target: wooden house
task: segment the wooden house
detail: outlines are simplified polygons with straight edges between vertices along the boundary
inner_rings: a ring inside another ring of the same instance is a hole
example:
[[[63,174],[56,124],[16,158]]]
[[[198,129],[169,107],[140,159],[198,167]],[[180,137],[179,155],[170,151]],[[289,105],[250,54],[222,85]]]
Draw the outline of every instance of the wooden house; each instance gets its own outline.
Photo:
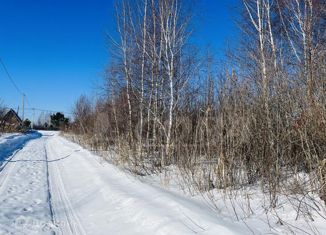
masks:
[[[21,119],[16,112],[12,109],[10,109],[3,117],[1,120],[0,125],[1,130],[5,132],[11,132],[19,130],[19,129],[22,125],[22,121]]]

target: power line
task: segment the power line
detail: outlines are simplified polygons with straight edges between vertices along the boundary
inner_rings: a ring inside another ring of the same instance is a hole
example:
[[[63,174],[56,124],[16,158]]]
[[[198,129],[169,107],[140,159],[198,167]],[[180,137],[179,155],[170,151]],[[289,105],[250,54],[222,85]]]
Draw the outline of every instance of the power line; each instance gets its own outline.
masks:
[[[26,108],[26,110],[32,110],[44,112],[51,113],[55,113],[60,112],[60,113],[73,115],[73,113],[60,111],[49,110],[37,108]]]
[[[7,67],[1,58],[0,56],[0,63],[4,70],[9,80],[12,84],[18,93],[20,93],[23,97],[23,98],[27,103],[30,108],[23,108],[23,109],[35,111],[38,111],[50,113],[55,113],[59,112],[61,113],[73,115],[73,113],[59,111],[49,110],[37,108],[31,108],[33,107],[30,102],[29,99],[24,92],[21,91],[23,90],[20,90],[13,78],[9,72],[8,68]]]
[[[29,106],[32,107],[32,106],[29,101],[29,99],[25,94],[26,101]]]
[[[36,111],[48,113],[57,113],[57,112],[65,114],[74,115],[74,113],[62,111],[54,110],[50,110],[38,108],[26,108],[24,109],[28,111],[29,114],[31,110],[32,111]],[[8,106],[4,106],[4,108],[9,110],[10,109],[12,108]]]
[[[10,81],[17,91],[19,93],[22,95],[25,95],[18,87],[11,75],[8,70],[6,66],[0,56],[0,63],[2,66],[6,74]]]
[[[0,63],[2,66],[9,80],[12,84],[16,90],[17,92],[21,94],[23,99],[22,106],[22,119],[24,119],[25,102],[26,100],[28,104],[30,106],[32,106],[27,98],[26,94],[20,89],[19,88],[17,84],[14,80],[10,73],[9,72],[8,68],[7,67],[1,58],[0,56]]]

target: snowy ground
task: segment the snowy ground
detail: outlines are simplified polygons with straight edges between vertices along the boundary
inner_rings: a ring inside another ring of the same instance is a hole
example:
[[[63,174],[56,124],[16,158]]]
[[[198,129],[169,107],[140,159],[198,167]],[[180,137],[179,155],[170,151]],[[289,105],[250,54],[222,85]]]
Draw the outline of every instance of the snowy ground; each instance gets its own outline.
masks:
[[[226,215],[216,213],[204,200],[183,195],[180,191],[169,191],[156,184],[154,179],[151,183],[141,181],[111,165],[77,145],[61,137],[55,132],[41,132],[42,136],[36,134],[22,135],[21,134],[0,136],[0,234],[74,234],[78,235],[87,234],[93,235],[102,234],[174,234],[275,234],[282,233],[282,229],[271,231],[267,225],[257,218],[250,222],[250,228],[244,222],[236,222]]]

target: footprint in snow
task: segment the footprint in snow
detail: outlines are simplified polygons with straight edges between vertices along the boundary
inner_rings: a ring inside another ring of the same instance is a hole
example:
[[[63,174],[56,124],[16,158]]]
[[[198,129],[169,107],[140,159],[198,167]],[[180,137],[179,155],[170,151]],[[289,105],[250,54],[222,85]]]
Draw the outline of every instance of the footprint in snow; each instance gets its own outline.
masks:
[[[33,212],[33,208],[31,207],[26,207],[28,208],[23,208],[22,211],[25,212]]]
[[[48,231],[53,231],[54,232],[57,228],[58,227],[51,223],[45,223],[42,229],[43,232]]]
[[[40,199],[34,199],[34,201],[33,202],[38,205],[42,203],[42,200]]]
[[[8,194],[11,194],[15,189],[11,187],[9,187],[7,191]]]
[[[23,194],[28,195],[29,195],[33,192],[32,191],[31,189],[28,189],[24,191]]]

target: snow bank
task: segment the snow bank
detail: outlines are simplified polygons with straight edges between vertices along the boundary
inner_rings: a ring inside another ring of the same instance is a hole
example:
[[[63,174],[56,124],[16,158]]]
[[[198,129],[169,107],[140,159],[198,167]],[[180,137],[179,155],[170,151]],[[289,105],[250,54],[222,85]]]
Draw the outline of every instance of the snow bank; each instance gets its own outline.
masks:
[[[127,173],[108,163],[104,162],[95,155],[68,141],[58,136],[54,136],[47,141],[47,150],[49,162],[50,182],[55,221],[63,234],[70,234],[71,227],[80,234],[94,234],[98,235],[105,234],[142,235],[146,234],[157,235],[220,234],[230,235],[235,234],[252,234],[243,224],[219,217],[207,204],[167,190],[157,185],[150,185],[142,182]]]
[[[203,234],[326,234],[326,212],[322,202],[316,194],[303,195],[279,195],[276,208],[269,208],[269,195],[263,192],[259,186],[245,188],[240,190],[221,190],[215,189],[208,192],[196,193],[190,188],[188,193],[187,183],[180,184],[181,176],[176,167],[170,167],[168,171],[161,174],[136,178],[113,165],[106,162],[101,158],[73,143],[55,135],[48,143],[49,158],[55,164],[50,164],[50,173],[52,168],[53,178],[61,175],[64,186],[69,189],[66,194],[70,201],[72,210],[65,213],[79,219],[73,220],[74,224],[82,224],[82,230],[87,234],[155,234],[159,235]],[[56,193],[53,189],[55,203],[60,206],[63,202],[55,197]],[[58,214],[64,214],[65,209],[54,207]],[[52,166],[58,168],[55,172]],[[59,220],[63,225],[64,224],[59,216]]]
[[[5,134],[0,137],[0,169],[2,168],[4,161],[14,153],[19,150],[22,149],[26,142],[32,139],[38,138],[42,136],[39,132],[29,132],[25,134],[19,133]]]

